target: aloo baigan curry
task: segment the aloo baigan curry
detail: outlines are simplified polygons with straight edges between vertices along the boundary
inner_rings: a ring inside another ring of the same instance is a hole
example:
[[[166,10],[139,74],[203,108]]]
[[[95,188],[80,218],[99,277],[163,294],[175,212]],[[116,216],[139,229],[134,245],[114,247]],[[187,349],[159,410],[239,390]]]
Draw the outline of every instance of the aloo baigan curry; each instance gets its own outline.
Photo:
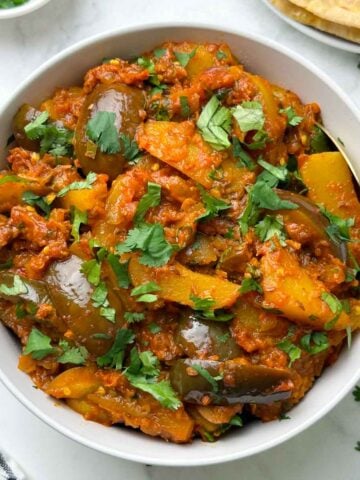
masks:
[[[350,345],[352,332],[360,325],[358,292],[360,207],[349,170],[340,153],[333,150],[315,123],[321,121],[318,104],[303,105],[297,95],[245,70],[225,45],[168,42],[132,61],[112,57],[87,72],[82,86],[60,89],[38,106],[23,104],[13,120],[13,140],[7,155],[8,168],[0,174],[0,290],[2,322],[18,336],[23,347],[18,365],[43,392],[64,402],[87,419],[106,425],[123,424],[176,443],[190,442],[195,436],[209,442],[256,417],[264,422],[280,418],[302,399],[326,366],[335,362],[345,342]]]

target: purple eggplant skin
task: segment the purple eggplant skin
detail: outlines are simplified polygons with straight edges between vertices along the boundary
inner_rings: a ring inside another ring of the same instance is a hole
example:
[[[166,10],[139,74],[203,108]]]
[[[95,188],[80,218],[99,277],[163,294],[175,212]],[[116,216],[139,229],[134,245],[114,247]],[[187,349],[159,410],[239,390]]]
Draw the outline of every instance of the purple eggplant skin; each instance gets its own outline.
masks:
[[[194,359],[182,359],[176,361],[170,371],[170,380],[173,387],[178,393],[184,402],[202,405],[204,397],[209,397],[211,405],[232,405],[242,403],[269,404],[290,398],[292,391],[291,373],[286,370],[257,365],[244,365],[232,360],[223,362]],[[208,381],[207,376],[199,374],[195,375],[199,367],[213,378],[213,382]]]

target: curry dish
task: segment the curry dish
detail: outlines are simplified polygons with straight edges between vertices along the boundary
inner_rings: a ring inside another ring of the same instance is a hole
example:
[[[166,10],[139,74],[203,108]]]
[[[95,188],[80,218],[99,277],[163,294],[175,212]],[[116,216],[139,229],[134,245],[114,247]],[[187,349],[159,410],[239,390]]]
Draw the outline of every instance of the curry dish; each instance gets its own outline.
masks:
[[[87,72],[82,87],[60,88],[40,105],[22,105],[15,117],[7,156],[8,168],[0,173],[0,296],[2,322],[18,336],[23,347],[18,367],[30,376],[35,386],[90,420],[106,425],[121,424],[173,442],[187,443],[197,436],[208,442],[255,419],[266,421],[288,418],[286,413],[301,400],[325,368],[335,362],[343,346],[351,346],[351,336],[360,324],[360,303],[357,299],[360,252],[360,208],[349,169],[340,153],[334,150],[315,123],[321,121],[318,104],[302,104],[297,95],[243,69],[226,44],[168,43],[129,61],[111,57]]]

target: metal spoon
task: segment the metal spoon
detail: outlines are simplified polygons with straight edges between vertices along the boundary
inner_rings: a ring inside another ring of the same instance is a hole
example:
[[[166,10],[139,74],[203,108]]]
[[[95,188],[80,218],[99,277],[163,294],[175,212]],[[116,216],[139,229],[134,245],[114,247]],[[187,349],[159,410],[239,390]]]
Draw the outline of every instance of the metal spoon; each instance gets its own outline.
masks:
[[[350,169],[358,185],[360,185],[360,178],[355,169],[350,158],[349,157],[346,152],[344,146],[341,141],[333,136],[328,130],[328,129],[321,124],[317,122],[316,121],[316,126],[329,138],[336,147],[340,153],[341,153]]]

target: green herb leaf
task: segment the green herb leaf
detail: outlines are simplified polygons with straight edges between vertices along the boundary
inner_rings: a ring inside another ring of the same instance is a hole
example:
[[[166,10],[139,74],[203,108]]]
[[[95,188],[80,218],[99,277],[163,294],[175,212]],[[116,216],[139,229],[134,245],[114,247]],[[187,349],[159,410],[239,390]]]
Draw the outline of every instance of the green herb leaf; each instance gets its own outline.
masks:
[[[234,415],[230,421],[229,424],[233,426],[243,427],[243,422],[241,417],[239,416],[241,415]]]
[[[89,172],[87,175],[85,180],[73,182],[63,188],[58,192],[57,197],[62,197],[64,196],[70,191],[76,190],[91,189],[93,184],[96,180],[97,176],[95,172]]]
[[[218,215],[222,211],[229,209],[230,205],[224,201],[216,198],[207,193],[205,189],[200,185],[198,185],[198,190],[199,188],[201,198],[207,211],[197,218],[198,221],[203,220],[208,220]]]
[[[72,225],[71,234],[76,242],[80,241],[80,232],[79,234],[81,224],[87,225],[88,219],[87,212],[84,212],[78,209],[74,206],[72,206],[71,211],[71,219]]]
[[[155,334],[156,334],[162,331],[162,328],[158,325],[154,323],[152,323],[148,325],[148,329],[150,333]]]
[[[218,375],[219,376],[214,377],[205,369],[198,364],[192,364],[191,367],[194,370],[206,380],[211,386],[214,393],[218,393],[219,389],[218,381],[222,379],[222,376]]]
[[[6,183],[29,183],[29,181],[28,180],[15,175],[9,174],[0,178],[0,185],[2,185]]]
[[[240,289],[240,293],[245,294],[252,291],[256,291],[259,293],[263,293],[263,290],[261,286],[254,278],[250,277],[251,278],[244,278],[241,285]]]
[[[149,208],[155,207],[160,205],[161,199],[161,186],[157,184],[152,182],[148,182],[147,187],[147,193],[141,198],[137,207],[134,219],[135,226],[140,224],[138,223],[142,223]]]
[[[89,354],[86,348],[82,346],[78,347],[71,347],[66,340],[60,340],[59,345],[63,352],[57,360],[59,363],[66,364],[68,363],[76,365],[83,365],[85,364]]]
[[[291,367],[294,361],[295,361],[301,357],[301,349],[292,343],[290,339],[289,340],[288,338],[277,344],[277,347],[283,351],[288,354],[290,360],[289,365],[289,367]]]
[[[90,336],[93,337],[91,338],[102,340],[109,340],[113,337],[111,335],[104,333],[96,333]]]
[[[124,318],[129,324],[139,322],[145,319],[145,317],[144,313],[132,312],[125,312],[124,314]]]
[[[191,110],[189,105],[188,98],[187,96],[180,96],[179,101],[180,99],[181,114],[183,118],[189,118],[191,115]]]
[[[51,209],[50,205],[46,200],[45,198],[35,194],[30,191],[26,191],[22,193],[22,197],[21,197],[23,202],[29,205],[38,207],[40,210],[48,216],[50,213]]]
[[[278,238],[280,245],[286,246],[286,235],[284,229],[284,225],[282,217],[279,215],[275,217],[274,216],[266,215],[263,220],[260,221],[255,227],[255,232],[256,234],[262,242],[266,242],[274,237]]]
[[[352,393],[354,397],[354,400],[358,402],[360,402],[360,388],[359,386],[355,386],[355,388]]]
[[[304,335],[300,340],[300,344],[303,349],[310,354],[313,355],[317,354],[323,351],[328,349],[330,345],[328,339],[327,334],[323,332],[314,332]]]
[[[231,130],[231,113],[229,109],[221,105],[215,94],[204,107],[197,122],[197,126],[199,129],[204,140],[210,144],[215,150],[222,150],[230,147],[231,145],[228,137]]]
[[[336,296],[332,294],[327,292],[323,292],[321,296],[321,299],[327,304],[331,311],[335,315],[333,319],[328,322],[324,325],[325,330],[331,330],[339,318],[343,310],[343,306],[341,302]]]
[[[37,329],[33,328],[30,334],[26,345],[24,349],[24,355],[31,355],[31,357],[37,360],[41,360],[47,356],[56,352],[56,349],[51,346],[51,338],[47,336]]]
[[[182,67],[186,67],[189,62],[191,58],[193,58],[197,50],[197,48],[194,49],[194,50],[189,53],[174,51],[174,54],[176,58],[181,65]]]
[[[43,111],[31,122],[24,127],[24,130],[27,137],[32,140],[36,140],[39,139],[43,132],[43,128],[45,123],[46,123],[49,118],[49,114],[47,111]]]
[[[135,139],[131,139],[131,137],[130,136],[123,133],[120,133],[119,137],[121,142],[121,150],[125,158],[131,166],[135,164],[139,161],[142,156],[141,152]]]
[[[104,307],[100,307],[100,315],[110,322],[113,323],[115,323],[116,319],[116,310],[113,308],[106,306],[102,306]]]
[[[322,130],[316,125],[315,125],[312,132],[310,136],[310,153],[316,153],[327,152],[332,150],[332,146],[330,143],[328,138]]]
[[[15,275],[14,278],[12,287],[8,287],[8,286],[4,284],[0,284],[0,293],[7,296],[15,296],[23,294],[25,294],[28,292],[28,288],[21,278],[17,275]]]
[[[122,370],[125,353],[126,347],[134,341],[135,337],[134,333],[130,329],[123,328],[118,330],[113,344],[109,351],[105,354],[97,358],[97,365],[102,368],[106,367],[113,368],[117,370]]]
[[[108,293],[107,288],[105,282],[101,281],[100,281],[96,287],[93,293],[92,292],[91,298],[93,301],[93,306],[97,308],[104,306],[104,307],[108,306],[107,295]]]
[[[131,293],[131,296],[135,296],[147,293],[151,293],[153,292],[160,291],[161,289],[158,284],[152,281],[151,281],[144,284],[138,286],[133,289]]]
[[[157,58],[161,58],[162,57],[166,54],[167,50],[164,48],[155,48],[153,52],[155,57]]]
[[[221,60],[227,57],[226,53],[220,50],[219,49],[216,53],[216,58],[219,60]]]
[[[129,231],[127,239],[116,247],[116,251],[121,254],[137,250],[140,250],[142,253],[138,261],[142,264],[153,267],[157,267],[165,265],[169,260],[174,250],[172,246],[166,241],[163,226],[160,224],[156,223],[154,224],[143,224]]]
[[[117,128],[115,125],[116,119],[116,115],[114,112],[102,111],[97,111],[95,115],[88,121],[86,128],[86,134],[90,140],[97,144],[100,148],[101,152],[110,154],[114,154],[120,152],[119,133]]]
[[[271,164],[260,158],[257,163],[279,180],[281,181],[285,181],[287,180],[288,172],[286,167],[278,167]]]
[[[241,168],[246,168],[252,171],[256,168],[256,164],[252,158],[244,149],[241,144],[241,143],[237,137],[233,136],[232,138],[233,152],[234,157],[237,159],[237,166]]]
[[[235,107],[231,110],[232,114],[236,120],[242,132],[246,133],[246,132],[254,130],[258,131],[263,129],[265,121],[265,116],[263,111],[263,107],[261,103],[257,101],[246,101],[248,102],[243,102]]]
[[[165,380],[158,382],[155,382],[160,373],[158,359],[149,351],[138,353],[137,349],[133,348],[131,352],[131,361],[129,367],[125,370],[125,374],[130,383],[135,387],[150,394],[164,406],[173,410],[175,410],[181,406],[181,402],[177,398],[176,394],[172,388],[170,382]]]
[[[90,259],[92,260],[85,261],[82,263],[80,271],[85,274],[86,277],[90,284],[94,286],[98,286],[100,282],[101,266],[101,264],[95,259]]]
[[[327,228],[326,226],[326,231],[332,241],[336,243],[347,242],[351,241],[350,236],[350,229],[355,223],[355,219],[351,218],[343,219],[333,214],[322,206],[320,206],[320,210],[323,215],[327,218],[330,224]]]
[[[193,309],[197,311],[201,311],[203,312],[212,309],[216,303],[216,302],[213,298],[209,297],[205,298],[194,296],[196,295],[190,294],[190,299],[193,303]]]
[[[291,126],[296,126],[300,124],[303,120],[303,117],[297,115],[296,112],[293,107],[290,106],[284,109],[280,109],[280,111],[278,112],[285,114],[287,117],[288,125]]]
[[[119,257],[113,253],[109,253],[107,257],[107,261],[111,267],[117,279],[118,285],[121,288],[128,288],[130,285],[130,280],[128,272],[128,268],[129,260],[121,264]]]

